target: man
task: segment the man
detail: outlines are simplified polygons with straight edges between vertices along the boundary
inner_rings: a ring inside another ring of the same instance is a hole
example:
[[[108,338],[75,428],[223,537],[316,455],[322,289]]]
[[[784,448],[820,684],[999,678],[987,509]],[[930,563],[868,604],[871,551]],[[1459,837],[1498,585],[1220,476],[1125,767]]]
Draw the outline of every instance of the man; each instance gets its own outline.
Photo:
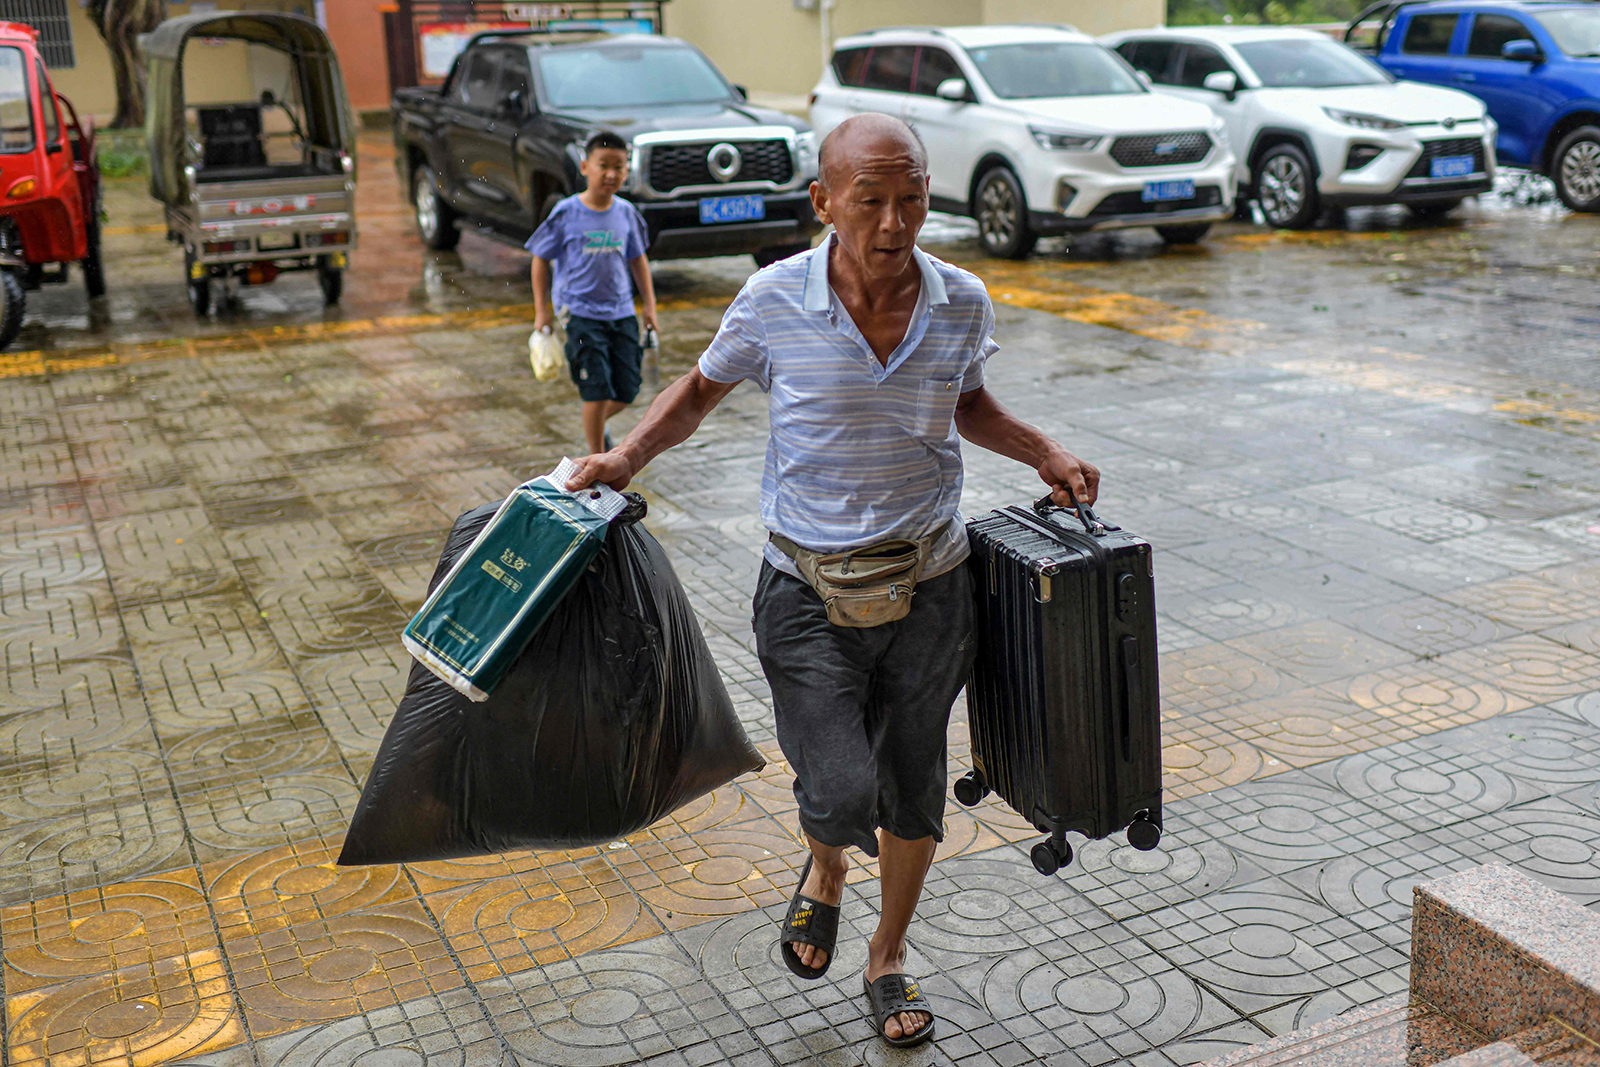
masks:
[[[928,210],[927,157],[914,133],[897,119],[869,113],[846,120],[825,139],[811,193],[817,215],[835,229],[821,246],[757,272],[736,297],[697,367],[664,391],[620,447],[584,460],[571,489],[601,481],[620,489],[655,456],[685,439],[740,380],[750,379],[770,395],[771,430],[762,489],[762,519],[779,540],[817,552],[859,549],[895,538],[924,539],[926,558],[906,617],[867,628],[836,625],[789,553],[769,541],[754,600],[757,649],[773,693],[778,741],[795,774],[800,820],[811,854],[782,929],[782,951],[788,967],[801,977],[821,978],[832,958],[849,845],[880,858],[882,906],[863,981],[881,1034],[893,1046],[913,1045],[934,1035],[934,1008],[904,969],[905,937],[943,829],[947,718],[973,661],[971,586],[963,565],[967,537],[957,509],[963,480],[958,436],[1036,468],[1058,502],[1095,501],[1099,472],[1005,410],[983,387],[984,362],[994,352],[993,311],[982,283],[968,272],[928,257],[914,246]]]

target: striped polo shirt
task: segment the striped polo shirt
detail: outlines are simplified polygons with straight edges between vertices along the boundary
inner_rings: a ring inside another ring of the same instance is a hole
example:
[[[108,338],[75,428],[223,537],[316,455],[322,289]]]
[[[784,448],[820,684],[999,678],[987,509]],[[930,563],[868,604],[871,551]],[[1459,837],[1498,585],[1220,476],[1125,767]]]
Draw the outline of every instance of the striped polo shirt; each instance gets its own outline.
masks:
[[[698,363],[702,375],[721,384],[750,380],[769,395],[770,429],[761,494],[763,521],[768,529],[814,551],[836,552],[890,539],[940,534],[923,574],[930,578],[954,568],[968,555],[965,527],[958,511],[964,472],[953,414],[960,395],[983,386],[985,360],[996,351],[993,308],[982,282],[970,273],[914,250],[922,288],[905,337],[882,365],[828,281],[828,256],[832,234],[817,249],[785,259],[752,275],[725,313],[718,332]],[[791,560],[769,542],[765,559],[781,571],[799,576]]]

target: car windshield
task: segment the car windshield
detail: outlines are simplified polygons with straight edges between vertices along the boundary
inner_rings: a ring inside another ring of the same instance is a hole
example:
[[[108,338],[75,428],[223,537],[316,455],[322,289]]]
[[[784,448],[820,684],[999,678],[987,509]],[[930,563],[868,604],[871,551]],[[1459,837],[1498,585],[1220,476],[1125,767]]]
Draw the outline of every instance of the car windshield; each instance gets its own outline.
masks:
[[[548,103],[557,108],[597,108],[690,103],[730,99],[730,91],[726,82],[700,53],[687,47],[613,46],[592,48],[563,48],[538,54],[539,72]]]
[[[34,137],[31,102],[29,97],[24,60],[21,50],[14,47],[0,47],[0,152],[15,153],[31,151],[34,146]]]
[[[1541,12],[1535,17],[1551,36],[1564,54],[1576,57],[1600,57],[1600,10],[1592,8],[1572,8]]]
[[[1344,45],[1326,39],[1300,38],[1237,44],[1235,48],[1266,88],[1320,88],[1388,83],[1393,80],[1380,68]]]
[[[1042,41],[1031,43],[998,45],[968,49],[969,54],[993,92],[1002,99],[1017,99],[1144,93],[1144,87],[1114,55],[1100,45],[1086,42]]]

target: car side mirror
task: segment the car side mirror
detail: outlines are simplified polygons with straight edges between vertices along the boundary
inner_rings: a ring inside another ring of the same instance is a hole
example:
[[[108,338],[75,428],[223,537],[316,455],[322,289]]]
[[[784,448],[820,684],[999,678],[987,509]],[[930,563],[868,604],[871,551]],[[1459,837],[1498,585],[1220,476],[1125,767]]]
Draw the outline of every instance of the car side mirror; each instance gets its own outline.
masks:
[[[946,78],[935,87],[935,97],[949,101],[962,103],[970,101],[970,89],[966,80],[962,78]]]
[[[1517,39],[1506,42],[1503,46],[1501,54],[1504,59],[1508,60],[1535,63],[1542,62],[1544,58],[1543,54],[1536,42],[1528,39]]]
[[[59,142],[46,144],[46,150],[48,154],[52,154],[60,152],[63,148],[63,144]]]
[[[743,100],[748,101],[749,97],[748,90],[746,86],[738,84],[734,84],[732,87],[739,97]]]
[[[271,89],[263,89],[259,98],[259,103],[262,108],[270,108],[276,105],[276,100],[275,95]]]
[[[502,102],[502,111],[506,116],[519,117],[526,113],[526,95],[521,89],[511,90]]]
[[[1135,77],[1147,88],[1152,88],[1154,84],[1153,78],[1147,71],[1141,70],[1135,70]]]
[[[1219,93],[1231,102],[1236,98],[1239,86],[1238,76],[1233,71],[1215,71],[1205,76],[1202,83],[1203,87],[1207,90]]]

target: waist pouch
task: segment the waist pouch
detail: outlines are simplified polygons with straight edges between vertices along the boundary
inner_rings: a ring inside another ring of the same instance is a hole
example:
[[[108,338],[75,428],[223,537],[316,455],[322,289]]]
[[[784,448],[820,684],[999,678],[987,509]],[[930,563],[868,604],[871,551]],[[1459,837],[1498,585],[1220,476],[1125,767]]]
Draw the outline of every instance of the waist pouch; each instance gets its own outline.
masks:
[[[779,534],[771,533],[771,542],[793,561],[803,577],[823,601],[829,622],[840,627],[869,628],[902,619],[909,613],[914,590],[935,538],[931,536],[920,540],[894,539],[842,552],[824,554],[805,549]]]

